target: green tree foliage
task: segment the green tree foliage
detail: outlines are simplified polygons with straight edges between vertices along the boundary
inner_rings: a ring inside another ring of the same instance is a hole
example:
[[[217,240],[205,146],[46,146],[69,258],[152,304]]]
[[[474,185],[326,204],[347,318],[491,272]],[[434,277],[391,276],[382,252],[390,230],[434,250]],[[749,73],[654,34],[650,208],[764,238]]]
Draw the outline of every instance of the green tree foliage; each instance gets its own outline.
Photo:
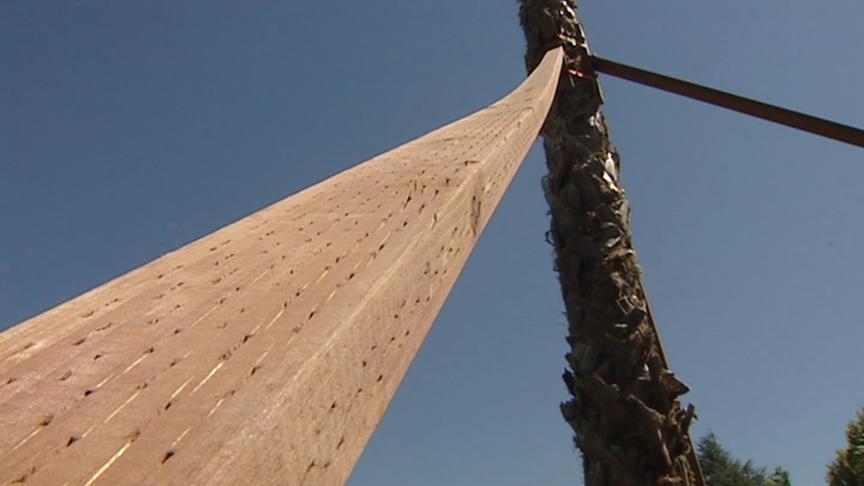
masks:
[[[857,418],[849,423],[846,434],[848,445],[845,450],[838,450],[835,460],[828,467],[827,479],[830,486],[864,486],[864,407],[857,414]]]
[[[766,484],[776,486],[791,486],[791,478],[789,472],[777,465],[772,473],[768,476]]]
[[[772,473],[768,473],[765,467],[757,467],[750,461],[743,462],[733,457],[719,442],[714,432],[710,432],[699,440],[696,446],[704,477],[708,486],[791,486],[789,473],[781,467],[776,467]]]

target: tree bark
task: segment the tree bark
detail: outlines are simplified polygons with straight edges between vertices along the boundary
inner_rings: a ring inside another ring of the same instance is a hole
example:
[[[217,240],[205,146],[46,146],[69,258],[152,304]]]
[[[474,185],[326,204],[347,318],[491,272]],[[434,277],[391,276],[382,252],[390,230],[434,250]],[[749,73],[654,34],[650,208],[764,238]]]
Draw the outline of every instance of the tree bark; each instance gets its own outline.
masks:
[[[564,47],[565,59],[557,95],[543,132],[548,169],[543,185],[552,215],[549,238],[556,250],[556,264],[568,318],[570,351],[566,356],[569,367],[563,377],[573,398],[560,406],[565,419],[575,431],[575,441],[582,453],[586,486],[703,485],[688,430],[693,414],[692,406],[685,409],[677,398],[689,389],[669,370],[645,295],[629,225],[629,203],[619,180],[619,157],[611,142],[601,110],[602,96],[596,80],[582,68],[589,51],[577,17],[575,0],[521,0],[520,17],[527,41],[526,65],[530,73],[548,49],[558,46]]]

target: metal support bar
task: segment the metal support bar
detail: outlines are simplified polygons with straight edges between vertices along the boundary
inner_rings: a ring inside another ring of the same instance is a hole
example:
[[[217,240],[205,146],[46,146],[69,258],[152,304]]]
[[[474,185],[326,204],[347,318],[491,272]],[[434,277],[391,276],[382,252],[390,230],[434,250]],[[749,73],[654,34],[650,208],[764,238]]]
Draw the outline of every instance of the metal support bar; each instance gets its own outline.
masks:
[[[818,135],[864,148],[864,130],[757,101],[689,82],[618,63],[592,55],[589,59],[591,69],[596,71],[708,103]]]

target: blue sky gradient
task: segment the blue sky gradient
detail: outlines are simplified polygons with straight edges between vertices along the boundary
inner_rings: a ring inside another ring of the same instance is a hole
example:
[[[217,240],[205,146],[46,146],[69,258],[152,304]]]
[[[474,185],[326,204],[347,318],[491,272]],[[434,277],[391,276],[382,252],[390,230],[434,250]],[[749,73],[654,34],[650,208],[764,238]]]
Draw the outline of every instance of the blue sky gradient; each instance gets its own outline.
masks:
[[[128,2],[7,0],[0,6],[0,329],[9,327],[324,178],[491,103],[523,80],[523,43],[515,1],[486,0],[277,2],[208,0]],[[821,484],[834,449],[843,445],[845,425],[864,402],[864,318],[861,310],[864,227],[864,151],[620,81],[603,77],[607,116],[622,156],[623,180],[631,198],[636,242],[654,309],[673,368],[694,389],[687,397],[701,413],[696,433],[712,429],[734,454],[765,465],[787,466],[796,485]],[[556,406],[566,395],[562,382],[565,324],[550,248],[542,238],[548,223],[539,181],[545,171],[542,151],[536,146],[487,230],[351,480],[349,486],[581,485],[581,465]],[[857,0],[726,2],[623,2],[584,0],[581,12],[592,46],[602,56],[863,127],[864,56],[859,33],[864,4]]]

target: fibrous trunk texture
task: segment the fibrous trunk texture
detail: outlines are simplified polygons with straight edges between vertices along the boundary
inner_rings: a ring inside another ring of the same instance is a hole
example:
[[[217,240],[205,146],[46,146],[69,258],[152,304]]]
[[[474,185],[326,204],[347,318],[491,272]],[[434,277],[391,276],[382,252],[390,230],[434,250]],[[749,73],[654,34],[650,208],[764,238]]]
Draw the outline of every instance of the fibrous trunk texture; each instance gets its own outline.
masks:
[[[550,236],[556,251],[556,263],[568,318],[570,351],[566,357],[570,367],[563,378],[573,398],[561,406],[564,417],[576,433],[575,441],[583,455],[586,486],[668,485],[702,485],[701,476],[689,438],[688,429],[693,416],[693,407],[684,409],[677,398],[689,389],[669,371],[647,302],[630,233],[628,200],[618,178],[619,157],[610,141],[600,106],[602,101],[598,84],[588,72],[588,48],[575,12],[576,2],[565,0],[522,0],[520,14],[527,41],[526,63],[530,72],[548,49],[563,45],[566,58],[556,98],[543,130],[548,169],[544,186],[552,217]]]

